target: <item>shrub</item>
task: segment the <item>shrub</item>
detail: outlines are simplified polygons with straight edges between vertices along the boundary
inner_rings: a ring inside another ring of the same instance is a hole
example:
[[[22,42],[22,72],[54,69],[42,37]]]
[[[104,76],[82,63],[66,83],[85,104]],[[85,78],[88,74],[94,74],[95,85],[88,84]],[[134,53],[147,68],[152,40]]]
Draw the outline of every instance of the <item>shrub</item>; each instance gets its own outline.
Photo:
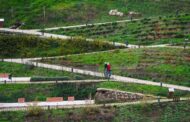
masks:
[[[78,80],[82,80],[86,79],[82,76],[76,75],[75,74],[74,79]]]
[[[44,111],[42,108],[34,104],[34,106],[30,106],[26,114],[27,117],[39,116],[43,115]]]
[[[114,50],[113,53],[120,53],[120,50],[118,49],[116,50]]]
[[[115,48],[113,45],[107,44],[103,42],[99,42],[97,43],[93,41],[86,41],[86,39],[81,37],[74,38],[66,40],[50,38],[41,38],[36,36],[16,35],[5,35],[0,34],[0,57],[2,58],[9,57],[13,58],[18,57],[40,57],[53,56],[67,54],[83,53],[84,52],[96,51],[109,49],[113,49]]]
[[[31,81],[35,81],[33,82],[38,81],[57,81],[66,80],[70,80],[70,78],[66,76],[62,77],[33,77],[32,76]]]
[[[86,115],[91,115],[100,113],[100,112],[99,108],[93,107],[95,108],[91,107],[85,107],[87,108],[83,109],[83,114]]]
[[[177,38],[183,38],[186,37],[182,34],[178,34],[174,37]]]
[[[25,70],[30,70],[34,69],[35,66],[31,63],[29,62],[27,62],[26,65],[24,65]]]

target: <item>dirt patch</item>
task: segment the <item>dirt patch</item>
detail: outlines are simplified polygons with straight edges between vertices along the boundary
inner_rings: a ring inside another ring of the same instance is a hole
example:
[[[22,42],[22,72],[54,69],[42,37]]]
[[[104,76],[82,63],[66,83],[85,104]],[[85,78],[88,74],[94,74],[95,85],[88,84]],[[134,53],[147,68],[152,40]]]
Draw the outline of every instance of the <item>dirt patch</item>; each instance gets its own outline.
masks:
[[[85,64],[78,62],[73,62],[66,59],[60,59],[60,60],[54,62],[54,58],[53,60],[41,60],[41,62],[46,63],[55,64],[55,63],[56,62],[57,65],[58,64],[62,66],[72,67],[78,69],[76,68],[81,69],[93,71],[99,71],[99,65],[97,64]]]
[[[83,110],[80,114],[78,113],[71,112],[68,114],[67,114],[65,119],[64,120],[68,121],[72,121],[79,122],[83,120],[83,121],[92,122],[98,122],[96,121],[100,122],[98,121],[104,122],[108,122],[112,121],[116,114],[116,112],[115,108],[111,107],[105,107],[101,108],[87,108],[83,109]]]
[[[59,65],[71,67],[81,69],[93,71],[98,71],[99,69],[99,65],[97,64],[83,64],[79,62],[73,62],[69,60],[65,59],[61,59],[58,63]],[[53,61],[47,61],[45,62],[49,62],[53,63]]]

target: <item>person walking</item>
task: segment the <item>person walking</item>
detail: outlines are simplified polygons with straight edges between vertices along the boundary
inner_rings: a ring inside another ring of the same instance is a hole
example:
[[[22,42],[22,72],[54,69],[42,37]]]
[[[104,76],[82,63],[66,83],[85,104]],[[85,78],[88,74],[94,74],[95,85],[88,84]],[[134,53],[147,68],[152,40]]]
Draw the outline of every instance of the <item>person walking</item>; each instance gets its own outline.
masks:
[[[128,41],[127,40],[125,41],[126,47],[128,47]]]
[[[107,62],[104,62],[104,75],[107,79]]]
[[[107,75],[109,79],[111,76],[111,67],[110,63],[107,63]]]

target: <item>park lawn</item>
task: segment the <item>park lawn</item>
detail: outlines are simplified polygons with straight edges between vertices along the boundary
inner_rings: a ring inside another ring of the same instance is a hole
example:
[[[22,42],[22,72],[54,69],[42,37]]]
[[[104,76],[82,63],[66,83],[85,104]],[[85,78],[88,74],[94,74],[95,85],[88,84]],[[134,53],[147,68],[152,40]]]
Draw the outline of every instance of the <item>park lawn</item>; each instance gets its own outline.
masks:
[[[118,50],[107,52],[95,54],[81,55],[68,56],[63,58],[57,59],[51,59],[43,61],[42,62],[64,65],[66,61],[70,63],[67,63],[71,66],[79,68],[81,67],[94,65],[97,70],[98,68],[100,72],[103,72],[103,66],[104,62],[110,62],[110,63],[112,67],[112,72],[114,75],[118,75],[141,79],[150,80],[157,82],[160,82],[174,84],[179,85],[190,86],[190,81],[189,83],[190,75],[190,64],[189,59],[190,53],[190,49],[186,49],[186,50],[178,48],[137,48],[139,49],[134,49]],[[90,68],[86,70],[92,70],[94,69]]]
[[[0,18],[5,18],[5,26],[10,27],[14,22],[19,21],[26,23],[22,28],[43,28],[44,22],[43,13],[45,8],[46,15],[45,22],[45,27],[51,27],[67,25],[81,24],[90,23],[98,22],[113,21],[118,20],[129,19],[127,15],[128,11],[133,11],[141,13],[143,17],[150,17],[161,16],[176,15],[176,10],[183,8],[179,13],[188,13],[190,9],[189,10],[190,2],[187,0],[182,1],[184,2],[171,0],[163,1],[153,1],[145,0],[147,1],[137,0],[120,0],[116,1],[110,0],[98,0],[94,1],[84,0],[83,1],[79,0],[56,1],[54,0],[30,0],[19,2],[21,1],[13,1],[1,0],[0,8],[1,8],[0,14]],[[109,16],[108,13],[111,9],[117,9],[122,12],[126,15],[123,17]]]
[[[173,102],[148,104],[144,103],[145,104],[131,105],[117,107],[113,107],[91,108],[68,109],[46,110],[36,109],[36,111],[39,110],[36,115],[31,111],[34,110],[35,112],[35,109],[31,109],[30,111],[22,111],[4,112],[0,112],[0,121],[2,121],[9,122],[7,121],[22,122],[27,121],[31,122],[36,121],[34,122],[51,121],[80,121],[87,122],[96,121],[123,122],[129,122],[133,121],[138,122],[143,121],[150,122],[154,121],[165,122],[180,122],[178,121],[188,122],[190,119],[190,102],[188,101],[184,101],[180,102]]]
[[[71,80],[84,79],[96,79],[96,77],[86,76],[88,75],[82,75],[74,73],[72,73],[64,71],[58,71],[50,69],[41,68],[28,66],[28,65],[13,63],[4,62],[0,62],[0,73],[11,73],[13,77],[64,77]]]

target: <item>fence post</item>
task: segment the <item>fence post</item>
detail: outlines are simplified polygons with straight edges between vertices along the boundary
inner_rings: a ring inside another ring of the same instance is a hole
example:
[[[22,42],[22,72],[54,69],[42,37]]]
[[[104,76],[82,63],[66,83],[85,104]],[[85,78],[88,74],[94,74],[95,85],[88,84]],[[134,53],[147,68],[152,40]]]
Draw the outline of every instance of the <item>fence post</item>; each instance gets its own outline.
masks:
[[[160,82],[160,86],[162,87],[162,82]]]
[[[158,103],[160,103],[160,96],[157,97]]]
[[[186,47],[186,43],[184,41],[184,45],[183,43],[184,46],[184,50]]]

